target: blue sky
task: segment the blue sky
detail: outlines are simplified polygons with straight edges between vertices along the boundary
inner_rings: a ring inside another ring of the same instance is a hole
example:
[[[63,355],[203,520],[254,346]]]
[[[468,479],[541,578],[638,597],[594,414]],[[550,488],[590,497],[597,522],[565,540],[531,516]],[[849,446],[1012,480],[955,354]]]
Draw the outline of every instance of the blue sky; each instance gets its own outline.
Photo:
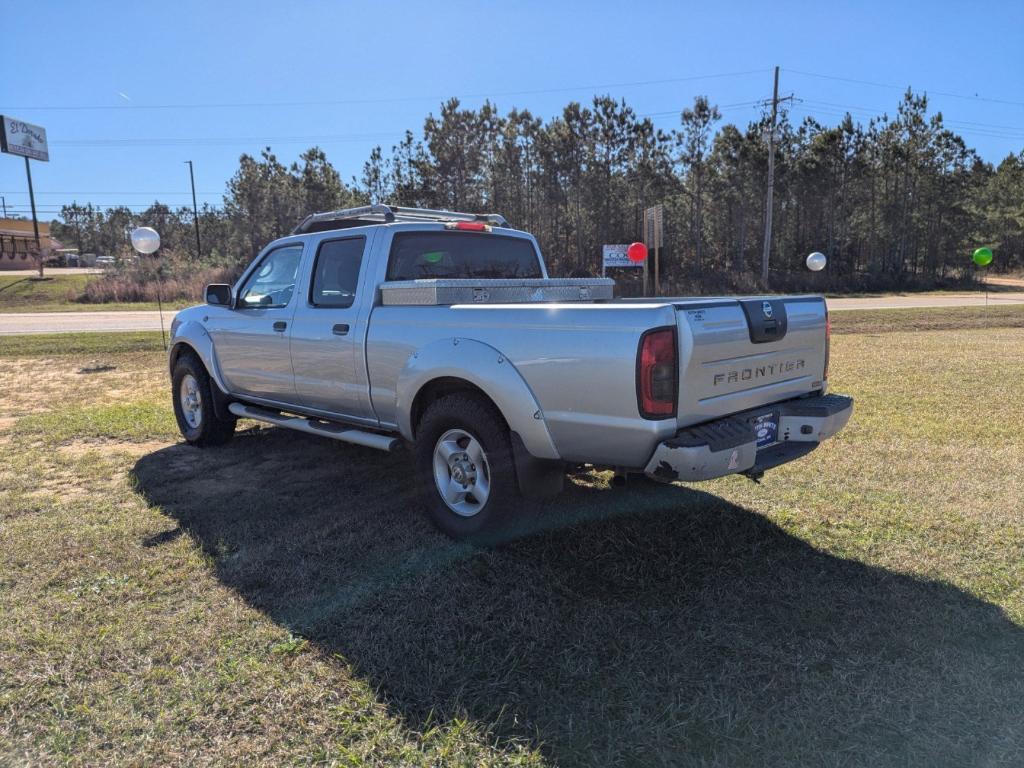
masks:
[[[51,163],[33,163],[33,177],[42,220],[70,200],[141,208],[156,198],[172,204],[190,203],[187,160],[194,160],[200,201],[218,204],[241,152],[257,153],[267,142],[286,163],[311,144],[319,144],[346,179],[359,174],[370,149],[378,143],[388,149],[408,127],[419,133],[424,116],[453,94],[476,107],[489,95],[503,111],[517,105],[549,118],[567,102],[606,93],[619,97],[666,129],[677,124],[679,111],[701,93],[722,107],[724,120],[744,125],[758,113],[751,103],[770,96],[772,66],[781,65],[781,92],[801,98],[791,114],[834,124],[848,107],[861,120],[894,108],[905,86],[930,93],[932,103],[985,159],[994,162],[1024,147],[1024,0],[996,2],[706,2],[480,3],[214,2],[67,2],[38,2],[4,12],[0,112],[46,126],[51,146]],[[28,196],[22,159],[0,154],[0,191],[12,211],[27,213]]]

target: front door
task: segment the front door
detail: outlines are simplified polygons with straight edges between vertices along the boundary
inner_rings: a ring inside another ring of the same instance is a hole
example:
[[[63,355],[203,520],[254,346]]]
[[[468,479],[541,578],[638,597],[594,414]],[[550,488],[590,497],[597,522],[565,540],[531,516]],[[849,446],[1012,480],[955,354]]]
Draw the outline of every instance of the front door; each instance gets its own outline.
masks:
[[[295,402],[295,390],[289,345],[290,327],[297,301],[295,288],[303,252],[303,243],[282,245],[264,254],[239,289],[235,308],[212,308],[207,326],[212,338],[219,368],[230,392],[287,403]]]
[[[358,420],[374,421],[368,395],[363,346],[371,297],[360,295],[359,282],[368,239],[363,235],[324,238],[317,246],[308,293],[300,301],[294,319],[291,338],[291,355],[297,393],[302,403],[309,407]]]

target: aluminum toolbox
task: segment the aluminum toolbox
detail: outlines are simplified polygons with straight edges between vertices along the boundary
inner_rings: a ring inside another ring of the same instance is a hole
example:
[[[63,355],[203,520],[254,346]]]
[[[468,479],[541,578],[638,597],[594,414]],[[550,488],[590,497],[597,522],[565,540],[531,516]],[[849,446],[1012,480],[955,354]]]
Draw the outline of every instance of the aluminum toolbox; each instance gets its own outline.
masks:
[[[550,278],[542,279],[436,279],[393,281],[381,283],[382,303],[387,306],[430,306],[479,303],[499,304],[508,303],[580,302],[612,300],[614,281],[609,278]]]

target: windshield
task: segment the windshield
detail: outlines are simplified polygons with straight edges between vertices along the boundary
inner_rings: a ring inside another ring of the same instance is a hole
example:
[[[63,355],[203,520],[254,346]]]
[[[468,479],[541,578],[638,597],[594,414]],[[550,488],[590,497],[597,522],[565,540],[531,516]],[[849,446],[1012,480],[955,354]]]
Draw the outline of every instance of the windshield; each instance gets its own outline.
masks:
[[[399,280],[445,278],[541,278],[542,274],[538,255],[532,242],[526,238],[504,236],[487,233],[446,232],[402,232],[395,235],[392,244],[387,275],[387,280]]]

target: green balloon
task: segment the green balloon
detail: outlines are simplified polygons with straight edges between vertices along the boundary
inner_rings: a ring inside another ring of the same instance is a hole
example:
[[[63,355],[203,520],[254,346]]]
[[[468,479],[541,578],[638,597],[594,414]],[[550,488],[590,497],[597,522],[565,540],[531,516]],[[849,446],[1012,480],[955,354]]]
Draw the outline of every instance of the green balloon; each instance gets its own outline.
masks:
[[[980,247],[974,251],[972,257],[975,264],[982,267],[987,266],[993,261],[993,254],[990,248],[984,247]]]

